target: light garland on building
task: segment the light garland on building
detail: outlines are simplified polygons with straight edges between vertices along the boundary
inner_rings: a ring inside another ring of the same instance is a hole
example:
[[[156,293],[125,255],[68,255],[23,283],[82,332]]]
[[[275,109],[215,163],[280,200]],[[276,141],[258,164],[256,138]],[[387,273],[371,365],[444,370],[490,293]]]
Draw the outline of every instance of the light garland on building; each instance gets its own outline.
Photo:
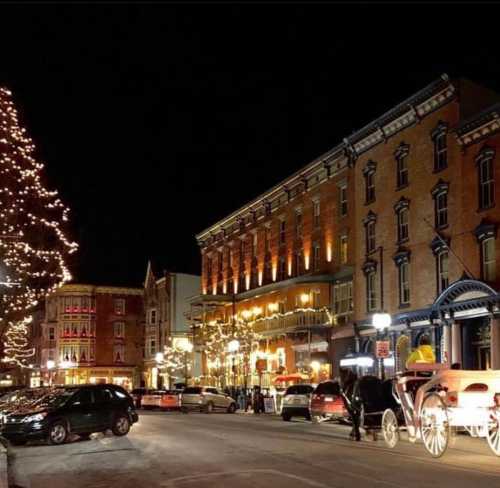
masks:
[[[170,377],[175,377],[180,372],[186,368],[190,369],[191,365],[186,360],[186,351],[181,348],[174,345],[169,346],[164,346],[163,359],[159,369],[166,370]]]
[[[49,293],[71,279],[71,275],[65,263],[66,257],[77,249],[77,244],[67,238],[62,227],[68,220],[69,209],[62,203],[57,192],[47,190],[42,181],[42,171],[44,166],[33,157],[35,147],[24,128],[20,127],[10,91],[0,87],[0,286],[2,290],[0,297],[0,329],[4,334],[4,362],[27,367],[27,358],[33,355],[33,350],[28,347],[27,338],[31,310]]]

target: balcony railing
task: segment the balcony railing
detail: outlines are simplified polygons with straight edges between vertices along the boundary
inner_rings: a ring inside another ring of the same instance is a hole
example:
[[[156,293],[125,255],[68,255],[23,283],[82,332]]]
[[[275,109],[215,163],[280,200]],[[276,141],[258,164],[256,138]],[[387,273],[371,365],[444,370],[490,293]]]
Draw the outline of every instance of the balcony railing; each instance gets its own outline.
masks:
[[[300,310],[278,315],[263,319],[257,320],[254,325],[255,332],[261,333],[304,327],[304,328],[321,325],[330,325],[330,320],[329,315],[326,310]]]

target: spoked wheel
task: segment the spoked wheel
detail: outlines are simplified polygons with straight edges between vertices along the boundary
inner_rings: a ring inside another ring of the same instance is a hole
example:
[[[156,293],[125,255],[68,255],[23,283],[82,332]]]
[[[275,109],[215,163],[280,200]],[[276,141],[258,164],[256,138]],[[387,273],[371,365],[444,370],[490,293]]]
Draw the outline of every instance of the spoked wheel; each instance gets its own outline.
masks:
[[[382,431],[385,443],[390,448],[394,448],[398,443],[400,438],[398,422],[397,418],[393,410],[389,409],[386,409],[383,414],[382,419]]]
[[[442,399],[437,393],[430,393],[423,400],[420,418],[421,437],[428,452],[435,458],[441,457],[447,449],[451,434],[448,415],[447,408]]]
[[[488,427],[487,441],[491,449],[496,456],[500,456],[500,409],[498,408],[491,412],[490,421]]]

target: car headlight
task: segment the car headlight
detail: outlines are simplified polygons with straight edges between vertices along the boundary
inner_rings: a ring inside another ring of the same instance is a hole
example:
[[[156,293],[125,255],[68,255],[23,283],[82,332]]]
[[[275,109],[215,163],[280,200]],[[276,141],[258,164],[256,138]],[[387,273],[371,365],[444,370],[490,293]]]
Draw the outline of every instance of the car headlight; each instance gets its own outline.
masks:
[[[46,417],[47,413],[48,412],[43,412],[37,414],[26,416],[23,420],[24,423],[39,422],[43,420]]]

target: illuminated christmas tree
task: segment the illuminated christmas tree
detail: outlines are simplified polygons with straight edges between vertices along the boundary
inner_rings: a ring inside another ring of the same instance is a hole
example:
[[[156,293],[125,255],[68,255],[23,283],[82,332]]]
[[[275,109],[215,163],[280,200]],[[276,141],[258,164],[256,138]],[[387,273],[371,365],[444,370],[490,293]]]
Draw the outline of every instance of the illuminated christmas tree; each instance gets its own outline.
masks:
[[[42,171],[44,166],[34,158],[34,144],[19,124],[17,112],[12,101],[11,92],[0,87],[0,296],[0,332],[4,338],[4,361],[25,367],[32,352],[27,342],[27,325],[31,319],[31,311],[45,296],[71,278],[66,262],[67,256],[77,250],[77,244],[67,239],[63,226],[67,222],[69,209],[62,203],[56,191],[49,191],[44,184]]]
[[[164,346],[163,361],[161,365],[161,369],[166,371],[169,377],[169,382],[171,382],[171,379],[180,376],[184,376],[187,368],[187,373],[192,368],[186,356],[186,351],[180,347],[175,347],[177,346],[171,344],[170,346]]]

